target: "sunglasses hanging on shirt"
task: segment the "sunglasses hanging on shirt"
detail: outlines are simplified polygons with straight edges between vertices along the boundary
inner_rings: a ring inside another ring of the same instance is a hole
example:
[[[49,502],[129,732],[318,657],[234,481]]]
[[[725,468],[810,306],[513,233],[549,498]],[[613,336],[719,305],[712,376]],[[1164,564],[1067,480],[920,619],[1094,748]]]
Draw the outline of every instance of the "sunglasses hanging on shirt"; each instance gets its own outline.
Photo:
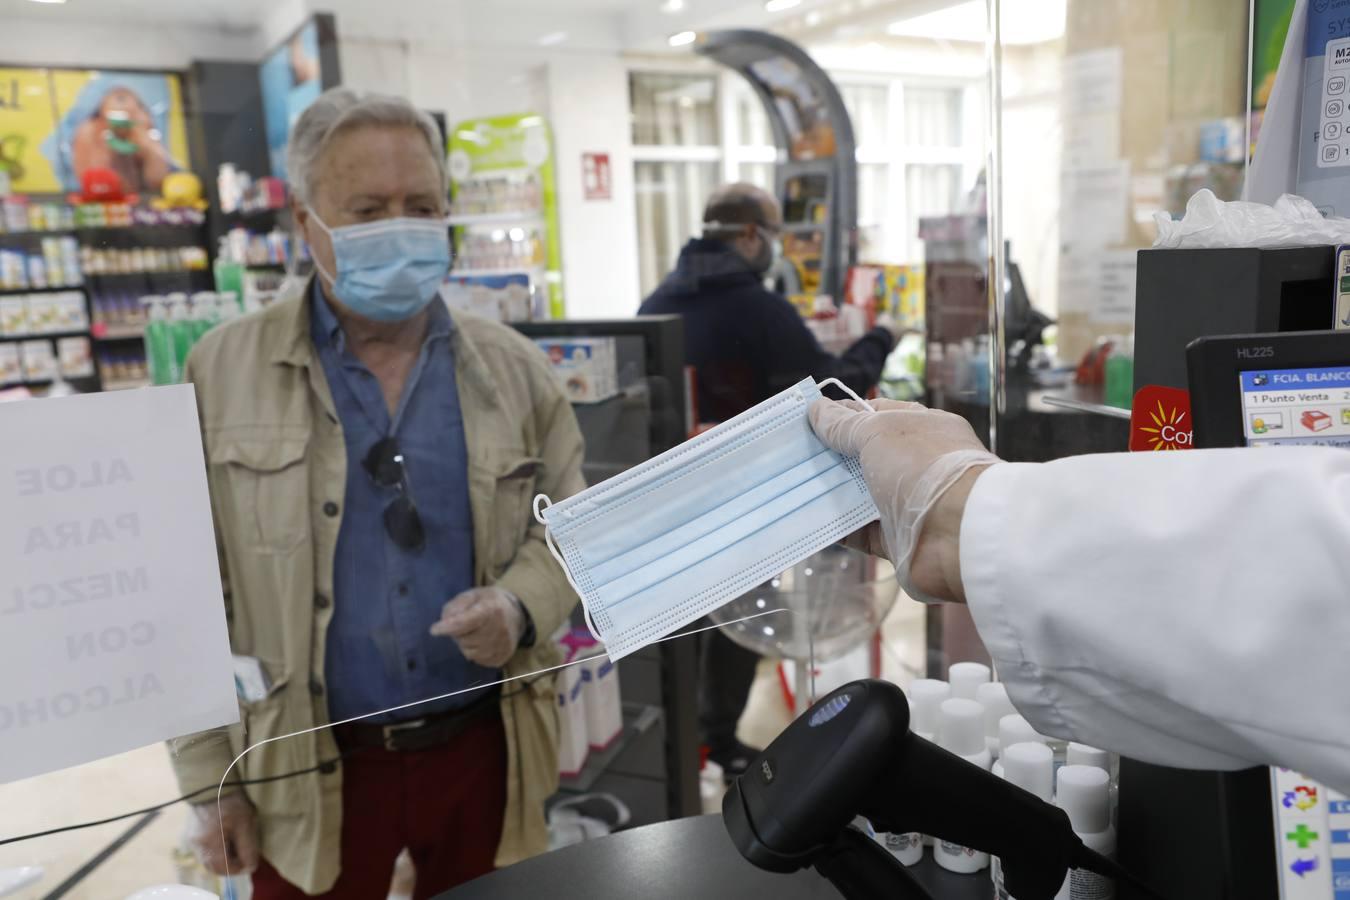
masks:
[[[385,507],[383,519],[386,530],[392,540],[402,549],[414,551],[421,550],[425,543],[425,534],[423,524],[410,492],[404,458],[395,437],[386,437],[371,447],[362,464],[374,483],[380,488],[394,488],[398,495]]]

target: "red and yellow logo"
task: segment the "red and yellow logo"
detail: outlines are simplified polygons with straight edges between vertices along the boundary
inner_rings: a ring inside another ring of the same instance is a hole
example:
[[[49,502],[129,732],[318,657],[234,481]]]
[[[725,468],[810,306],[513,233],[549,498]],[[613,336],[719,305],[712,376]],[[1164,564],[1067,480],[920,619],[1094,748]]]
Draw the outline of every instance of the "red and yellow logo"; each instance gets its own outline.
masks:
[[[1185,390],[1155,385],[1149,385],[1140,389],[1133,400],[1129,449],[1135,451],[1189,450],[1193,448],[1189,393]]]

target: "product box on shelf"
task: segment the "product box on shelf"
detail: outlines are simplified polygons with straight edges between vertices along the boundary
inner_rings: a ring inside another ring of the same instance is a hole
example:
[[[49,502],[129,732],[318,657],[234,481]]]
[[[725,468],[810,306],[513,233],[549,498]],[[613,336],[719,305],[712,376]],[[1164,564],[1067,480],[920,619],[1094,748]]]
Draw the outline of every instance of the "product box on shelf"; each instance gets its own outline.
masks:
[[[41,294],[32,294],[27,297],[29,332],[33,334],[46,334],[61,330],[58,325],[59,313],[58,307],[55,301],[55,295]]]
[[[585,695],[581,669],[579,664],[560,670],[556,683],[560,727],[559,772],[564,777],[574,777],[578,775],[586,762],[589,750],[589,741],[585,703]]]
[[[58,340],[58,354],[59,370],[64,378],[80,378],[89,377],[94,374],[94,365],[90,340],[85,337],[66,337]]]
[[[0,386],[10,385],[22,382],[24,379],[18,344],[12,343],[0,344]]]
[[[597,403],[619,394],[616,341],[611,337],[574,337],[570,338],[536,338],[535,343],[547,355],[555,373],[573,403]]]
[[[50,340],[33,340],[20,343],[22,362],[25,379],[29,381],[52,381],[58,373],[57,360]]]
[[[0,297],[0,336],[21,336],[31,333],[27,300],[26,295],[7,297]]]
[[[591,749],[598,750],[606,748],[621,735],[623,727],[621,699],[618,672],[614,662],[605,655],[580,664],[586,715],[588,740]]]

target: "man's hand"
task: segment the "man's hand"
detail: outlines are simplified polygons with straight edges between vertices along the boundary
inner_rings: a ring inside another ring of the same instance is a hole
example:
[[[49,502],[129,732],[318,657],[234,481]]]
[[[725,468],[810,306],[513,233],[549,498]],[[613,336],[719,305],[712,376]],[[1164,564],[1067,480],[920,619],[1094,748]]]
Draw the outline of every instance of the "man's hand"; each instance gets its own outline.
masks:
[[[462,653],[469,661],[488,668],[501,668],[516,651],[526,626],[524,613],[517,600],[505,590],[495,587],[481,587],[461,593],[444,606],[441,618],[431,626],[430,633],[437,636],[450,637],[456,641]]]
[[[252,804],[241,791],[222,797],[218,808],[215,802],[191,806],[189,842],[197,858],[208,870],[217,875],[252,874],[260,861],[257,819]],[[225,842],[222,846],[222,827]]]
[[[918,599],[964,600],[964,592],[960,576],[959,535],[965,501],[977,476],[998,458],[985,451],[966,420],[913,403],[874,400],[875,414],[856,402],[817,401],[810,410],[811,424],[822,441],[843,455],[859,458],[868,487],[882,518],[845,541],[846,545],[892,559],[903,587]]]

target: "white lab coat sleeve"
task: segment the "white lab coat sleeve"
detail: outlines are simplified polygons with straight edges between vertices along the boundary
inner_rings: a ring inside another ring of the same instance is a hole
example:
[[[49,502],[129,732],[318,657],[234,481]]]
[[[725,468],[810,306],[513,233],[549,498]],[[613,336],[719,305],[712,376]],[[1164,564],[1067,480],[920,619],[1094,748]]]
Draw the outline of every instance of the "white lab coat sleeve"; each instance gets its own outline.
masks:
[[[962,578],[970,611],[1015,705],[1039,731],[1171,766],[1228,769],[1260,764],[1285,765],[1350,791],[1350,453],[1340,448],[1275,448],[1079,456],[1044,464],[996,464],[980,476],[968,500],[960,535]]]

